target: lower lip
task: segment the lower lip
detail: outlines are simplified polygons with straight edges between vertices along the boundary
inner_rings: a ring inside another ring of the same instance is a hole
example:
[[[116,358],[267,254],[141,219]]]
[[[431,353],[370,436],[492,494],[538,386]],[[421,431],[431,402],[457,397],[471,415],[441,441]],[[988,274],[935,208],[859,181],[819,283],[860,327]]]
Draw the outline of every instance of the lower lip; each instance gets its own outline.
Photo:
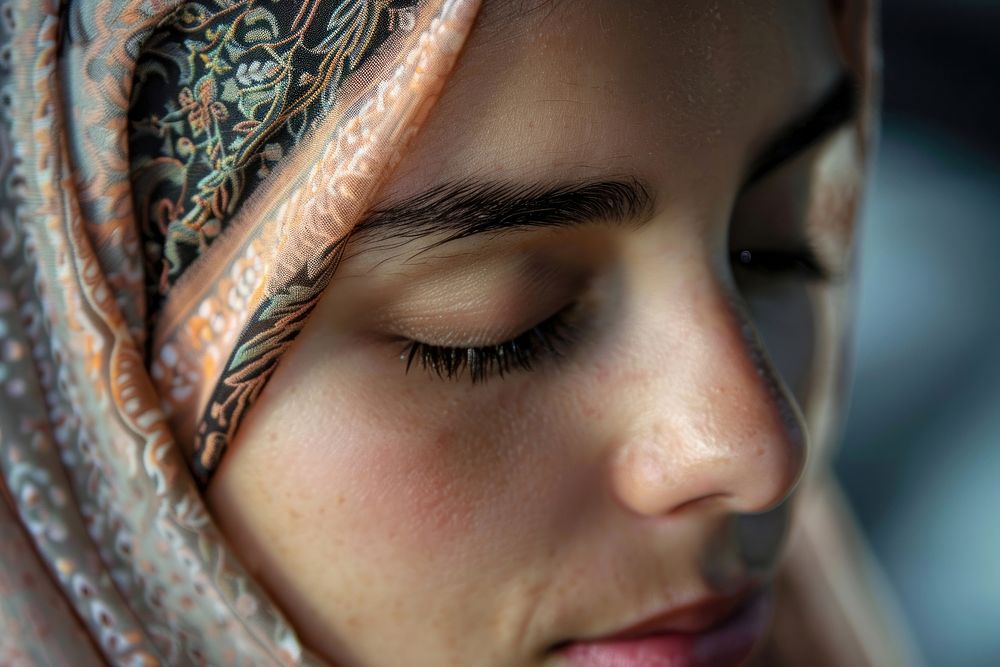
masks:
[[[749,656],[768,627],[771,608],[769,596],[760,593],[734,614],[720,624],[700,633],[663,633],[636,639],[572,643],[559,651],[571,664],[581,667],[734,667],[743,663]]]

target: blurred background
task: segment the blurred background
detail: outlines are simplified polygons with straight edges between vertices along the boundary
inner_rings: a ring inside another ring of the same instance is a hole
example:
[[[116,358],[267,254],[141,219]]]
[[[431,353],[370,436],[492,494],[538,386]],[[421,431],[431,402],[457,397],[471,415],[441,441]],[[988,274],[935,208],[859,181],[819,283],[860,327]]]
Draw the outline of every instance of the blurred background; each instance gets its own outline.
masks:
[[[859,294],[854,387],[844,444],[837,462],[838,473],[930,667],[1000,667],[1000,0],[882,0],[885,89],[882,140],[870,191],[861,241],[862,286]]]

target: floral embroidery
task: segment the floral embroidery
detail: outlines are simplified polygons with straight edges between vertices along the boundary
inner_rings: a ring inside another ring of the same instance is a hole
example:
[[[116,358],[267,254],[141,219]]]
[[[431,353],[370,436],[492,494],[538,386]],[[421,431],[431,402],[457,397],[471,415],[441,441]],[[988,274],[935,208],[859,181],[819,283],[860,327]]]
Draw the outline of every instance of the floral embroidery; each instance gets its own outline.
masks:
[[[336,102],[340,84],[355,71],[397,30],[412,29],[416,0],[311,0],[295,3],[278,0],[203,0],[183,3],[161,21],[140,52],[129,114],[133,197],[142,232],[150,313],[188,266],[221,234],[239,205]]]
[[[204,78],[197,86],[198,93],[197,100],[189,87],[182,88],[179,95],[179,102],[181,106],[181,111],[187,112],[187,119],[195,137],[199,136],[206,131],[212,121],[220,122],[228,119],[228,109],[220,102],[216,101],[216,84],[214,78],[210,76]],[[166,118],[164,122],[170,122]]]

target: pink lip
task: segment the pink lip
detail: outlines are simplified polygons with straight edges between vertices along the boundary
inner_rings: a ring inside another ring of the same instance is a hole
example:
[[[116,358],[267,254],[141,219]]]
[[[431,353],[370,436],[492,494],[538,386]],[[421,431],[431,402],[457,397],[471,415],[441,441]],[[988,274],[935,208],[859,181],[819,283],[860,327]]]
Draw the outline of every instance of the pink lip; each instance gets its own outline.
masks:
[[[650,627],[657,623],[657,618],[609,638],[571,643],[561,648],[560,654],[577,667],[736,667],[746,660],[767,629],[770,618],[770,597],[761,592],[748,599],[715,623],[697,631],[679,631],[674,627],[662,627],[670,621],[660,622],[660,628]],[[718,610],[719,603],[708,606]]]

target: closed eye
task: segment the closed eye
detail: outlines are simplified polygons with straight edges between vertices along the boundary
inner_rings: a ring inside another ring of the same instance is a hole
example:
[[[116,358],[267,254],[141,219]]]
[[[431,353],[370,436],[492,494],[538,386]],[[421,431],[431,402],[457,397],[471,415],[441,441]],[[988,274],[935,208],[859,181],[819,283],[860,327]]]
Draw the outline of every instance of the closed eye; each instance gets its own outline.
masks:
[[[407,340],[399,357],[406,362],[406,374],[415,365],[420,365],[427,371],[441,379],[459,379],[466,376],[475,384],[494,376],[500,377],[518,370],[532,370],[538,363],[563,358],[578,338],[578,327],[571,322],[577,304],[571,303],[548,318],[510,339],[491,345],[466,347],[442,346],[414,340]]]
[[[813,282],[832,282],[836,280],[835,272],[823,263],[812,248],[804,247],[791,251],[780,251],[765,249],[743,249],[732,253],[730,260],[733,265],[758,274],[788,277],[797,277]]]

